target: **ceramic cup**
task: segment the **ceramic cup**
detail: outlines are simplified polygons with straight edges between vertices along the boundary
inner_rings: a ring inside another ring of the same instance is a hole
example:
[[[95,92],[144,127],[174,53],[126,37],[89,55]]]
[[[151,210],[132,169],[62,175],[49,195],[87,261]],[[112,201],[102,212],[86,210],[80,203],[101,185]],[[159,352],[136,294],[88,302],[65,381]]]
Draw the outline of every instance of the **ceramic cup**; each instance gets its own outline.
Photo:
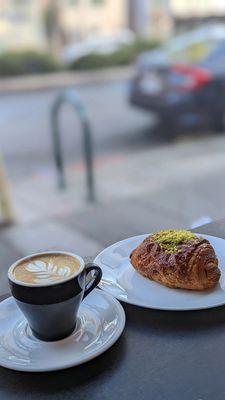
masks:
[[[81,301],[99,284],[102,274],[101,269],[95,264],[91,263],[85,264],[84,260],[79,256],[75,254],[66,252],[53,251],[29,255],[19,260],[10,267],[8,273],[8,279],[11,292],[17,304],[27,320],[30,327],[35,337],[41,340],[48,341],[53,341],[62,339],[70,335],[74,330],[76,326],[77,316],[78,311]],[[68,255],[74,257],[79,264],[78,270],[72,277],[56,283],[44,284],[30,284],[16,280],[13,271],[18,264],[37,256],[41,257],[51,255]]]

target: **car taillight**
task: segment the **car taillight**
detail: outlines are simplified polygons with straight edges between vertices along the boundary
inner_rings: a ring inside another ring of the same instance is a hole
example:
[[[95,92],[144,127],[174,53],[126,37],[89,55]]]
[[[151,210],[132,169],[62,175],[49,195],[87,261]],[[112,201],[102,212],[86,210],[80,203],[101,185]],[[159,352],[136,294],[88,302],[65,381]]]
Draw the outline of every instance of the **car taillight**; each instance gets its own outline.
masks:
[[[190,91],[198,89],[202,87],[206,84],[212,80],[212,76],[211,72],[203,68],[196,66],[180,64],[175,65],[171,67],[172,72],[176,74],[181,76],[183,78],[181,82],[177,84],[176,88],[181,91]]]

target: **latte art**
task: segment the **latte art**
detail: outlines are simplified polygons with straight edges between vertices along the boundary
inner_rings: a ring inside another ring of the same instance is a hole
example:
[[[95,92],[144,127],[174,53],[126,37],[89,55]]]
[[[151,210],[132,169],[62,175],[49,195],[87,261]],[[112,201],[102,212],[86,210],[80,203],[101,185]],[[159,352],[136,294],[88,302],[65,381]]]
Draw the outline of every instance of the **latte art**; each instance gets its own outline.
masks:
[[[19,281],[26,283],[30,283],[36,285],[44,285],[65,280],[73,276],[79,270],[80,266],[80,262],[76,258],[69,255],[59,254],[46,254],[42,256],[35,256],[31,258],[24,261],[17,265],[13,271],[14,278]]]
[[[50,262],[48,265],[45,261],[38,260],[31,263],[29,264],[24,268],[28,271],[34,274],[34,279],[36,283],[42,283],[43,281],[47,281],[58,280],[60,276],[61,277],[69,277],[71,273],[71,268],[67,266],[59,267]]]

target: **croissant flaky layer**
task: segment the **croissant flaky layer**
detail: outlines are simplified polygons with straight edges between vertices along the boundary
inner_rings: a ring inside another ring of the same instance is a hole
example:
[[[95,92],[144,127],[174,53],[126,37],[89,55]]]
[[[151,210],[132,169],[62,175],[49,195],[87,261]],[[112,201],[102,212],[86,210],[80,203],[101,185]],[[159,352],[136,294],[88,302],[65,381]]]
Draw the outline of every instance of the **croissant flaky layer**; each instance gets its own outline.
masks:
[[[197,237],[197,236],[187,242],[181,243],[177,246],[177,250],[172,253],[168,253],[162,248],[158,242],[154,241],[154,235],[151,235],[144,240],[136,249],[134,249],[130,256],[131,263],[136,270],[145,277],[169,287],[174,288],[180,288],[194,290],[203,290],[212,288],[218,283],[220,276],[220,271],[218,267],[218,260],[214,250],[208,240]]]

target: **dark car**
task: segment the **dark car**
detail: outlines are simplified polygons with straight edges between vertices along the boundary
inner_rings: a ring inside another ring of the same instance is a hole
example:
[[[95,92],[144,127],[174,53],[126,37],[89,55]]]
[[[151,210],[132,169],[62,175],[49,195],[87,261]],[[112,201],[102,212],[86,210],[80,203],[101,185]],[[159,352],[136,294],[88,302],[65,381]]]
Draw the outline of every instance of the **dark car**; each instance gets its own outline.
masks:
[[[189,32],[171,40],[164,46],[157,50],[144,53],[138,58],[137,65],[137,73],[131,84],[130,99],[131,104],[146,110],[157,113],[166,128],[165,131],[166,135],[172,135],[176,133],[178,129],[209,128],[218,132],[225,130],[225,25],[217,25],[215,26],[209,26]]]

